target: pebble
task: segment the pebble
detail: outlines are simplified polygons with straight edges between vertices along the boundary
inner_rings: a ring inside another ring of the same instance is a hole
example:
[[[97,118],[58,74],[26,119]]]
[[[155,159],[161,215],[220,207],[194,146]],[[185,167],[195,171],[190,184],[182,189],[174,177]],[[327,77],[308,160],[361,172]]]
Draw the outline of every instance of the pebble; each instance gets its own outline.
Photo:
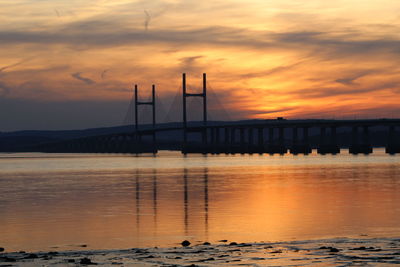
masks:
[[[86,258],[82,258],[80,261],[80,264],[92,265],[96,265],[96,263],[93,263],[91,260],[91,259],[84,257]]]
[[[190,246],[191,243],[187,240],[185,240],[181,242],[181,245],[184,247]]]
[[[212,261],[216,260],[215,259],[211,257],[212,258],[208,258],[200,260],[198,261],[200,262]]]
[[[208,243],[210,242],[204,242],[203,245],[207,245],[207,246],[212,244]]]
[[[233,246],[239,245],[235,242],[232,242],[228,245]]]
[[[349,249],[352,250],[366,250],[367,248],[363,246],[356,248]]]
[[[5,249],[2,247],[0,247],[0,252],[3,252]]]
[[[339,249],[333,247],[329,247],[323,246],[318,249],[326,249],[330,251],[328,252],[339,252]]]
[[[8,257],[1,257],[0,255],[0,263],[1,261],[6,262],[16,262],[16,259]]]
[[[23,258],[26,259],[35,259],[39,257],[35,254],[32,253]]]
[[[156,258],[152,255],[147,256],[143,257],[144,258]]]
[[[46,255],[45,255],[41,258],[44,260],[49,260],[53,258]]]

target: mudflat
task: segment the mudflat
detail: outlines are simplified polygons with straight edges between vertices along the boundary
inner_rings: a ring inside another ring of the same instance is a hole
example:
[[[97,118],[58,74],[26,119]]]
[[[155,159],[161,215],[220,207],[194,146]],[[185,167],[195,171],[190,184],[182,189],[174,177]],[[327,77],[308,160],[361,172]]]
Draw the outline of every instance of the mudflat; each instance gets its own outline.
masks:
[[[136,248],[120,250],[93,250],[73,251],[23,252],[9,252],[5,249],[0,255],[0,266],[63,266],[92,265],[113,266],[117,265],[130,266],[216,266],[220,265],[233,266],[322,266],[375,265],[383,265],[400,264],[400,238],[364,238],[360,239],[348,238],[336,238],[332,239],[309,240],[285,242],[268,242],[242,243],[226,240],[221,240],[215,243],[199,242],[186,247],[178,243],[176,247],[158,248]]]

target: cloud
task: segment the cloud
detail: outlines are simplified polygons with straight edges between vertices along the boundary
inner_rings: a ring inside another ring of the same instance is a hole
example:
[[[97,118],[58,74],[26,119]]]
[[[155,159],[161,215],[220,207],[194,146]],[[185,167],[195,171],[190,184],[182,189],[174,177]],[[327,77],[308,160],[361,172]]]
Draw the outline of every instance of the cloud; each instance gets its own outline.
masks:
[[[200,55],[198,56],[183,57],[179,59],[180,64],[179,69],[179,71],[187,72],[191,72],[196,70],[200,67],[199,64],[198,59],[200,59],[204,57]]]
[[[0,81],[0,96],[3,97],[9,95],[12,90],[12,88],[8,86],[4,83]]]
[[[261,114],[269,114],[280,113],[294,110],[297,108],[293,107],[285,107],[283,108],[275,109],[271,109],[255,110],[250,113],[254,115]]]
[[[88,78],[81,76],[82,73],[80,72],[75,73],[71,74],[72,77],[85,83],[89,85],[93,84],[97,83],[96,82]]]
[[[253,72],[241,74],[237,77],[240,78],[244,79],[255,78],[264,77],[272,75],[280,74],[284,72],[292,70],[304,63],[306,62],[303,60],[301,60],[295,63],[282,66],[275,67],[271,69],[265,71],[257,72]]]
[[[22,64],[33,59],[33,57],[31,58],[25,59],[20,61],[13,64],[8,65],[0,68],[0,73],[10,68],[12,68]]]
[[[58,10],[56,9],[54,9],[54,11],[57,17],[60,17],[61,16]]]
[[[147,31],[151,20],[151,16],[145,9],[144,11],[145,15],[145,19],[144,23],[145,31]]]
[[[106,75],[109,70],[110,69],[106,69],[104,70],[103,70],[101,74],[101,78],[104,79],[106,78]]]
[[[341,78],[335,80],[335,82],[345,85],[351,86],[357,84],[354,82],[358,79],[366,76],[373,73],[376,74],[380,72],[382,72],[378,70],[365,70],[367,71],[363,71],[356,73],[355,73],[349,76]]]
[[[0,37],[3,45],[37,44],[46,45],[64,44],[76,49],[87,48],[117,47],[119,46],[151,44],[152,46],[163,45],[168,45],[176,48],[209,46],[231,48],[246,48],[267,51],[281,50],[301,52],[311,55],[332,58],[352,57],[357,55],[391,53],[396,56],[400,56],[400,40],[393,35],[375,36],[355,32],[351,37],[347,33],[323,32],[318,31],[280,32],[254,30],[243,28],[214,26],[210,27],[154,29],[150,32],[130,27],[125,27],[118,23],[94,20],[87,20],[82,22],[69,24],[59,31],[0,31]]]
[[[319,87],[305,88],[294,90],[290,92],[285,92],[285,94],[289,94],[296,95],[301,98],[305,99],[310,98],[323,98],[330,97],[343,96],[347,95],[356,98],[360,98],[357,95],[368,93],[377,92],[387,90],[395,90],[398,86],[400,81],[394,81],[384,81],[380,83],[374,85],[364,86],[360,86],[354,89],[331,87],[332,86],[326,87]]]

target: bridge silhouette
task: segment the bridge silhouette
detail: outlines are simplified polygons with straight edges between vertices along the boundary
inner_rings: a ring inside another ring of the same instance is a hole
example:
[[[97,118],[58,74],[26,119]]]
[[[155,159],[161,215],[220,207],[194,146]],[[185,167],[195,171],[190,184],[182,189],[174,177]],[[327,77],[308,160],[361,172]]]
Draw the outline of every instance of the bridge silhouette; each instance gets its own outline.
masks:
[[[284,154],[288,152],[295,154],[310,154],[315,147],[319,154],[339,154],[344,142],[338,142],[339,130],[350,130],[351,139],[346,146],[351,154],[372,154],[373,148],[371,141],[371,129],[375,128],[384,129],[386,134],[380,142],[385,144],[386,152],[390,154],[400,153],[399,133],[397,129],[400,125],[400,119],[331,120],[322,119],[288,120],[281,118],[270,120],[244,121],[232,121],[224,122],[208,121],[207,106],[207,76],[203,73],[203,87],[201,93],[188,92],[185,73],[182,73],[182,121],[172,125],[156,125],[156,111],[158,104],[156,100],[156,86],[152,85],[152,101],[140,101],[138,97],[138,85],[134,86],[134,111],[135,121],[133,130],[112,134],[86,137],[41,144],[30,149],[35,151],[67,153],[157,153],[159,149],[170,149],[179,150],[185,154],[191,153],[214,154],[224,153],[229,154],[242,153],[253,153]],[[187,98],[200,98],[202,102],[202,122],[189,122]],[[140,105],[151,106],[152,122],[150,127],[142,128],[139,123],[139,109]],[[165,141],[157,140],[159,136],[169,132],[173,133],[175,140],[180,134],[180,141],[168,146]],[[318,134],[312,136],[312,143],[310,134],[311,129]]]

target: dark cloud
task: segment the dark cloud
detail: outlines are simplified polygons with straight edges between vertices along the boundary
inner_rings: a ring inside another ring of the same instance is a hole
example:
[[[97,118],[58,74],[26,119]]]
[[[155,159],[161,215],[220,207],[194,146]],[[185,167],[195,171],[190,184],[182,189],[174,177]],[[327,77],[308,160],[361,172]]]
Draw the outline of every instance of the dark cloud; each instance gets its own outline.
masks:
[[[4,83],[0,81],[0,97],[3,97],[9,95],[12,90],[13,89]]]
[[[355,75],[357,76],[353,76],[342,78],[335,80],[335,82],[345,85],[354,85],[354,81],[363,76],[366,76],[364,75]]]
[[[53,98],[51,97],[62,98],[66,97],[59,91],[49,90],[49,86],[46,82],[32,81],[28,81],[15,85],[9,85],[5,83],[0,81],[0,96],[7,96],[13,93],[13,97],[30,98],[45,98],[49,99]]]
[[[117,23],[99,20],[90,20],[71,24],[62,29],[53,32],[29,31],[0,31],[0,38],[3,44],[41,44],[45,45],[58,44],[63,44],[80,49],[84,47],[89,48],[147,44],[168,44],[175,47],[208,45],[230,47],[244,47],[263,50],[280,49],[303,51],[315,55],[324,55],[334,58],[357,55],[376,52],[377,53],[389,52],[400,55],[400,39],[390,35],[376,37],[363,33],[354,32],[351,36],[345,32],[341,34],[330,32],[311,31],[289,32],[256,31],[243,28],[225,27],[209,27],[190,29],[175,29],[153,30],[149,33],[139,29],[125,27]]]
[[[294,90],[288,94],[296,95],[301,98],[322,98],[338,96],[343,96],[347,95],[353,98],[362,97],[358,95],[367,93],[376,92],[386,90],[393,90],[398,87],[400,81],[392,81],[385,82],[379,84],[359,87],[350,89],[348,88],[324,87],[320,87],[308,88]]]
[[[214,27],[190,30],[156,30],[146,33],[141,30],[135,29],[115,30],[115,28],[108,30],[103,28],[98,24],[94,31],[88,24],[92,24],[88,22],[87,24],[74,25],[74,28],[68,28],[64,30],[52,33],[48,32],[0,32],[0,38],[3,44],[30,44],[43,44],[47,45],[56,44],[64,44],[74,46],[81,46],[85,45],[93,47],[110,46],[150,43],[154,44],[161,43],[168,43],[176,45],[205,44],[221,44],[244,45],[246,41],[240,41],[245,39],[240,30],[220,27]],[[99,28],[104,30],[99,32]]]
[[[279,113],[284,112],[295,110],[298,109],[295,107],[284,107],[286,108],[273,109],[259,110],[255,110],[251,112],[252,115],[267,114]]]
[[[37,130],[77,129],[120,125],[125,115],[128,102],[126,101],[69,101],[45,101],[26,99],[0,98],[0,111],[1,131],[24,130],[32,129]]]
[[[179,59],[180,62],[179,71],[187,72],[191,72],[201,68],[200,63],[199,65],[198,59],[200,59],[204,57],[200,55],[198,56],[184,57]]]
[[[88,78],[81,76],[82,73],[80,72],[75,73],[71,74],[72,77],[85,83],[89,85],[94,84],[95,84],[95,81],[92,80]]]
[[[193,56],[191,57],[185,57],[180,59],[180,61],[181,61],[183,65],[190,65],[194,64],[196,60],[201,58],[204,56]]]
[[[365,70],[357,71],[346,76],[342,78],[336,79],[335,82],[345,85],[350,86],[356,85],[355,81],[360,78],[364,77],[371,74],[378,74],[382,73],[382,70],[374,69],[376,70]]]

